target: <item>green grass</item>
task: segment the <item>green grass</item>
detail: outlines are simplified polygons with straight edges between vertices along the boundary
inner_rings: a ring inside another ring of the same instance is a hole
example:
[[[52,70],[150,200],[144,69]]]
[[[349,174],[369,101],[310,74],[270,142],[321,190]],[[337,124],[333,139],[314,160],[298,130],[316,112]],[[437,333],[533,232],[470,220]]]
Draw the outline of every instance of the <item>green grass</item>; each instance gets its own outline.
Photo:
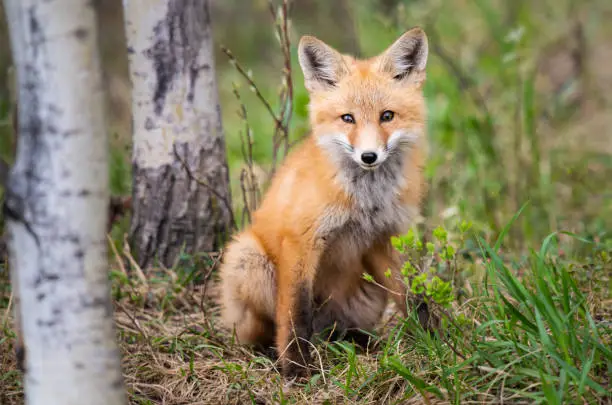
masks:
[[[520,1],[398,1],[394,11],[384,14],[378,0],[353,1],[346,18],[354,18],[356,45],[364,57],[379,53],[407,28],[421,24],[429,36],[430,50],[426,88],[430,158],[426,169],[430,190],[423,211],[424,220],[415,226],[410,251],[425,251],[413,258],[429,260],[417,273],[405,272],[412,289],[431,301],[443,327],[437,335],[425,332],[413,316],[403,320],[390,310],[373,337],[376,348],[363,352],[347,342],[312,342],[316,369],[308,385],[289,385],[280,378],[274,360],[234,344],[232,338],[217,326],[215,255],[185,256],[176,270],[159,272],[144,279],[126,275],[121,269],[130,256],[121,250],[113,258],[113,296],[117,305],[118,338],[123,351],[128,390],[132,404],[235,403],[469,403],[611,403],[612,254],[611,134],[612,77],[604,51],[612,45],[612,29],[606,22],[612,7],[606,0],[594,0],[585,4],[566,0]],[[216,40],[231,49],[275,109],[283,62],[264,3],[254,2],[243,9],[252,16],[248,23],[243,15],[218,14]],[[240,141],[245,124],[236,114],[240,107],[233,93],[235,84],[245,105],[254,140],[254,162],[265,169],[271,162],[273,121],[221,51],[216,58],[235,210],[243,208],[238,178],[244,164]],[[333,45],[347,43],[339,27],[317,25],[317,15],[294,15],[291,53],[295,92],[290,139],[298,139],[308,132],[307,98],[296,56],[296,42],[304,27]],[[3,322],[0,337],[0,404],[21,403],[21,382],[10,353],[14,338],[8,321]],[[129,135],[119,123],[111,142],[111,186],[114,194],[130,193]],[[9,107],[0,101],[0,155],[7,156],[8,127],[3,124]],[[6,272],[0,270],[0,308],[7,308],[10,295]],[[451,295],[430,285],[435,274],[453,287]],[[120,248],[127,225],[126,219],[113,229],[112,236]],[[417,274],[429,274],[423,283],[413,282]],[[446,229],[443,240],[433,230]],[[0,309],[0,322],[10,319]],[[226,10],[237,10],[230,0]]]
[[[288,385],[281,378],[274,360],[233,343],[233,337],[217,326],[217,309],[212,299],[216,294],[215,275],[207,273],[202,280],[194,280],[194,269],[207,268],[217,257],[188,258],[181,267],[144,278],[126,276],[120,265],[111,275],[113,296],[116,303],[117,336],[122,349],[130,403],[138,404],[169,403],[268,403],[273,399],[280,403],[422,403],[424,397],[431,403],[590,403],[607,403],[611,400],[609,380],[612,369],[612,334],[609,288],[612,272],[612,238],[596,241],[562,233],[552,233],[524,257],[510,259],[499,254],[505,250],[505,238],[521,217],[518,212],[513,223],[505,226],[499,239],[491,243],[482,239],[463,221],[452,221],[437,230],[426,253],[412,256],[424,260],[435,274],[453,283],[449,301],[424,293],[442,326],[431,334],[422,329],[415,315],[403,319],[391,311],[372,336],[374,343],[366,352],[345,341],[331,343],[313,339],[314,364],[310,381],[305,384]],[[4,369],[0,381],[7,403],[20,403],[20,379],[12,366]],[[13,334],[5,324],[4,338],[0,340],[0,346],[8,355]],[[421,241],[418,230],[405,240],[410,251]],[[114,259],[129,259],[127,251]],[[11,363],[9,355],[2,358]]]
[[[608,403],[611,399],[609,381],[612,365],[610,309],[603,303],[610,300],[608,289],[612,265],[612,239],[596,241],[554,232],[524,257],[509,259],[499,254],[505,247],[504,238],[518,222],[518,214],[513,223],[505,227],[499,240],[489,244],[461,222],[446,224],[446,236],[435,236],[432,248],[419,257],[429,263],[435,274],[452,282],[451,300],[437,304],[432,295],[423,294],[440,320],[441,328],[429,333],[422,329],[415,314],[404,319],[389,311],[380,327],[372,335],[373,345],[365,351],[345,341],[331,343],[313,338],[314,361],[311,378],[307,383],[289,385],[280,376],[274,360],[235,344],[231,335],[217,326],[217,308],[211,298],[217,294],[214,282],[194,283],[192,269],[198,267],[198,260],[186,258],[191,264],[143,279],[127,276],[119,269],[112,274],[119,342],[122,348],[130,403],[189,403],[270,403],[273,399],[279,403],[422,403],[424,397],[431,403],[537,403],[550,404],[573,403]],[[410,243],[418,244],[421,237],[412,237]],[[9,385],[5,392],[20,391]]]

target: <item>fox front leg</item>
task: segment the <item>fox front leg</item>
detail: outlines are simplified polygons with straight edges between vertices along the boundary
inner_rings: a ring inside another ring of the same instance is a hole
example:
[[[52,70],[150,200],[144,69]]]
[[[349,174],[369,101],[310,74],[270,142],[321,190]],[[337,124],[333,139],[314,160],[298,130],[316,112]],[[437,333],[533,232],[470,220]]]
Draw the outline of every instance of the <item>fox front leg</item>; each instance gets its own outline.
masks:
[[[310,346],[309,342],[313,332],[313,284],[315,273],[320,255],[320,251],[313,246],[303,253],[291,258],[283,258],[279,267],[277,307],[276,319],[277,323],[277,344],[282,374],[287,377],[301,377],[308,374],[311,361]],[[289,249],[284,251],[293,251]]]

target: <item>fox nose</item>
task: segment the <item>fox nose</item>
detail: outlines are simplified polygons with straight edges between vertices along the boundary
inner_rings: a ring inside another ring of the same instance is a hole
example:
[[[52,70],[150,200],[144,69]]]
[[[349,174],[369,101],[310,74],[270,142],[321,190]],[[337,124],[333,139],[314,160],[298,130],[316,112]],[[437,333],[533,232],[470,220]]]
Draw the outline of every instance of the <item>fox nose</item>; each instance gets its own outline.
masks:
[[[377,154],[373,152],[365,152],[361,154],[361,159],[364,163],[369,165],[374,163],[377,159]]]

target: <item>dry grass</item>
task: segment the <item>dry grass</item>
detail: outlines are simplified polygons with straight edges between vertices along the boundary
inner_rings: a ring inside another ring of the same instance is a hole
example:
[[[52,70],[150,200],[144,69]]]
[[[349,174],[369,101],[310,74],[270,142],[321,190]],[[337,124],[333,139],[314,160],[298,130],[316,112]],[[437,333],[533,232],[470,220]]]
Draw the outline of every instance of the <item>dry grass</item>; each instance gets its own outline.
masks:
[[[15,336],[12,327],[12,318],[11,314],[12,302],[12,295],[8,292],[8,288],[2,287],[9,285],[6,272],[0,271],[0,372],[0,404],[6,405],[22,403],[21,374],[17,369],[17,365],[14,350],[14,340]]]
[[[321,374],[305,387],[281,379],[275,360],[268,356],[254,352],[250,348],[233,344],[232,335],[216,326],[217,310],[213,300],[217,290],[204,285],[182,288],[174,280],[144,279],[136,277],[127,283],[114,279],[113,294],[126,295],[115,300],[115,317],[118,340],[122,351],[125,382],[131,404],[236,404],[307,403],[312,404],[345,403],[374,404],[396,402],[405,396],[408,383],[396,375],[358,398],[353,398],[344,390],[324,379],[333,373],[338,380],[350,373],[350,367],[338,365],[332,353],[326,352],[319,344],[315,349]],[[4,310],[5,334],[0,340],[0,403],[4,405],[23,404],[22,373],[18,371],[13,350],[10,309]],[[375,353],[356,354],[357,363],[374,374],[378,366]],[[379,331],[382,337],[398,323],[391,302]],[[411,404],[445,404],[432,396],[425,401],[419,394],[398,403]]]
[[[181,269],[161,269],[146,276],[136,267],[129,278],[125,270],[131,261],[127,248],[120,256],[115,250],[115,266],[111,274],[118,342],[121,348],[125,381],[130,404],[299,404],[369,404],[532,403],[528,396],[540,393],[542,382],[535,378],[533,382],[512,382],[514,355],[491,362],[478,356],[488,350],[493,359],[497,350],[504,351],[504,330],[479,329],[496,315],[482,316],[494,310],[495,302],[471,287],[481,285],[481,281],[466,284],[467,299],[455,302],[450,309],[455,320],[463,319],[460,330],[449,328],[449,334],[439,339],[429,338],[413,323],[402,321],[391,302],[377,331],[373,349],[359,350],[349,343],[313,341],[315,363],[311,380],[304,385],[282,379],[274,358],[235,344],[230,333],[217,327],[218,309],[215,304],[217,293],[214,265],[220,257],[212,255],[213,267],[191,265],[194,274],[183,273]],[[3,333],[0,338],[0,404],[5,405],[23,404],[21,372],[17,371],[13,351],[13,333],[10,327],[10,296],[0,296],[0,302],[8,303],[0,315]],[[609,304],[609,295],[590,284],[584,299],[601,332],[603,345],[611,343]],[[604,387],[609,386],[607,371],[594,366],[592,378]],[[609,283],[612,269],[604,267],[589,282]],[[545,369],[551,364],[535,359],[519,366]],[[479,343],[482,332],[487,331],[485,342],[492,346],[488,349],[470,349],[471,345]],[[514,336],[516,325],[508,328],[517,345],[525,345],[530,336]],[[610,399],[587,390],[593,403],[608,404]],[[481,272],[488,264],[479,258],[472,266]],[[510,304],[518,307],[525,304],[507,294],[506,298]],[[534,353],[546,350],[536,339]],[[612,263],[606,260],[593,262],[594,266]],[[449,377],[454,393],[450,393],[446,384]],[[576,330],[584,328],[584,324],[576,324]],[[524,288],[530,288],[530,281],[526,281]],[[577,332],[579,340],[584,336]]]
[[[204,286],[192,287],[181,291],[169,301],[167,291],[176,289],[176,283],[158,284],[154,287],[141,284],[136,296],[151,298],[147,303],[136,304],[128,297],[117,302],[117,323],[124,356],[124,365],[128,390],[132,403],[137,404],[143,403],[180,404],[308,403],[312,404],[341,403],[378,404],[381,400],[394,402],[404,396],[407,382],[396,376],[358,399],[348,397],[345,391],[325,380],[325,376],[333,374],[340,379],[350,372],[348,367],[331,370],[336,362],[332,353],[328,353],[318,344],[315,350],[320,376],[306,387],[282,380],[275,359],[235,344],[229,331],[220,329],[216,323],[218,310],[214,303],[217,292],[214,280],[210,280],[212,288]],[[359,364],[375,373],[378,366],[374,353],[363,353],[356,355]],[[380,330],[381,336],[396,323],[392,304],[390,304]],[[404,403],[411,404],[421,403],[418,396]],[[158,309],[163,305],[167,308],[163,312]]]
[[[276,364],[272,359],[255,354],[246,348],[234,345],[230,335],[213,329],[201,329],[206,317],[215,318],[213,313],[203,316],[199,311],[174,315],[166,318],[159,312],[131,308],[118,315],[117,321],[122,331],[122,346],[125,352],[132,353],[125,360],[126,380],[133,403],[142,403],[140,398],[148,398],[155,403],[174,404],[239,404],[252,402],[259,403],[274,403],[273,399],[283,397],[301,399],[303,403],[323,403],[326,399],[335,403],[344,400],[342,392],[337,389],[317,389],[315,393],[309,393],[301,388],[288,386],[280,379]],[[367,356],[362,354],[362,362],[366,364]],[[359,403],[378,403],[374,400]]]

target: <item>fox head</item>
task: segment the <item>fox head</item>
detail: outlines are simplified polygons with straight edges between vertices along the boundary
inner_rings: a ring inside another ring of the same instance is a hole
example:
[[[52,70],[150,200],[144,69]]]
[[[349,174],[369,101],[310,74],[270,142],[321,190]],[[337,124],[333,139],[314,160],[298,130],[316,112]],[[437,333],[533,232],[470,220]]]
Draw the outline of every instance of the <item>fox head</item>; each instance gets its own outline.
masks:
[[[414,144],[422,134],[425,123],[425,106],[422,90],[428,53],[428,44],[426,35],[422,29],[416,27],[403,34],[380,55],[367,59],[357,59],[349,55],[342,54],[315,37],[303,36],[299,41],[298,56],[305,80],[305,86],[310,96],[309,110],[313,134],[319,146],[328,151],[331,156],[366,170],[374,170],[385,163],[388,158],[399,153],[405,148]]]

